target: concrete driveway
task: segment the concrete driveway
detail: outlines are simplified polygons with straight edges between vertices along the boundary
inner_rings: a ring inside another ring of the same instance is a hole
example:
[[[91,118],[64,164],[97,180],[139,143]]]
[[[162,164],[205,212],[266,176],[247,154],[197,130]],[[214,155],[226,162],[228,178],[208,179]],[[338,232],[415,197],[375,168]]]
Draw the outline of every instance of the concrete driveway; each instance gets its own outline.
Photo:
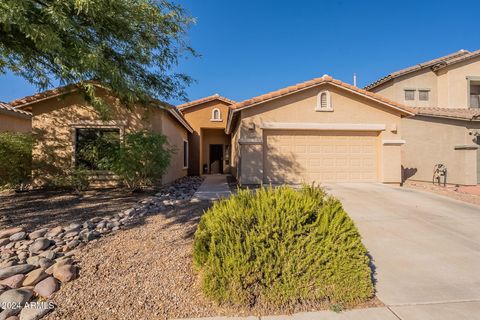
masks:
[[[399,319],[480,319],[480,207],[468,204],[433,194],[397,187],[392,187],[380,184],[345,184],[325,184],[326,189],[342,201],[345,209],[354,220],[372,257],[376,269],[377,295]]]

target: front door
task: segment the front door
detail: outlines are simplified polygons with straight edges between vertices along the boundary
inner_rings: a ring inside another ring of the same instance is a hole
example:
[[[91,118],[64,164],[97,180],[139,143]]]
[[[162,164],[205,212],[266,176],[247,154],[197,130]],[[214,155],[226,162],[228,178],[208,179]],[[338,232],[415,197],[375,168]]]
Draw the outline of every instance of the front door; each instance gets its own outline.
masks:
[[[209,172],[212,174],[219,173],[223,173],[223,145],[211,144],[210,147],[210,155]]]

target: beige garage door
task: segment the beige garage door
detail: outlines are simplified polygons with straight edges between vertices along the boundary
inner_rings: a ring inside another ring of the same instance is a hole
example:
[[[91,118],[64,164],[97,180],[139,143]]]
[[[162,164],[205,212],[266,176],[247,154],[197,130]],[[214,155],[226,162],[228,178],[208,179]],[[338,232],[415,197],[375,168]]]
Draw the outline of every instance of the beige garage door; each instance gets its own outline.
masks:
[[[264,145],[265,149],[264,156],[264,183],[290,183],[294,184],[304,182],[308,183],[315,182],[319,183],[326,182],[372,182],[378,180],[378,162],[377,158],[378,142],[378,132],[343,132],[311,131],[265,130],[264,135]]]

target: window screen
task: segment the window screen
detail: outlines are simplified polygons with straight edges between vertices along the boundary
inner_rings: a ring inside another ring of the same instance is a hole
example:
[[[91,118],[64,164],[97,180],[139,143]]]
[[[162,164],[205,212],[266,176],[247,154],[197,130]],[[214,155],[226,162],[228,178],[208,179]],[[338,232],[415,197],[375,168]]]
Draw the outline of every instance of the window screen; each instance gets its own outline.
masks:
[[[112,155],[115,150],[119,148],[120,144],[120,130],[115,128],[111,129],[111,128],[80,128],[76,130],[75,161],[77,167],[83,167],[90,170],[102,170],[101,164],[107,157]]]
[[[414,100],[415,100],[415,90],[405,90],[405,100],[409,101]]]

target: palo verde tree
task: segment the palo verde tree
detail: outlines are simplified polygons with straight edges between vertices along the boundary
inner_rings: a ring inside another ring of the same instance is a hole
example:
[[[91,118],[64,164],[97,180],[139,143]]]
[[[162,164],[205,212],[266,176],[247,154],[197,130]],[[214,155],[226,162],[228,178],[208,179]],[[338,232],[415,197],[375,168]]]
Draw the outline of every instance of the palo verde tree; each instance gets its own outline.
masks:
[[[15,74],[21,76],[42,90],[52,86],[56,80],[62,84],[78,83],[84,90],[95,106],[101,107],[101,100],[95,97],[91,80],[95,80],[110,89],[126,103],[144,102],[151,97],[167,99],[174,98],[185,98],[184,88],[192,80],[186,75],[173,72],[172,68],[176,66],[180,58],[195,55],[195,51],[186,45],[185,36],[189,27],[194,21],[181,7],[166,0],[1,0],[0,5],[0,74],[9,70]]]

